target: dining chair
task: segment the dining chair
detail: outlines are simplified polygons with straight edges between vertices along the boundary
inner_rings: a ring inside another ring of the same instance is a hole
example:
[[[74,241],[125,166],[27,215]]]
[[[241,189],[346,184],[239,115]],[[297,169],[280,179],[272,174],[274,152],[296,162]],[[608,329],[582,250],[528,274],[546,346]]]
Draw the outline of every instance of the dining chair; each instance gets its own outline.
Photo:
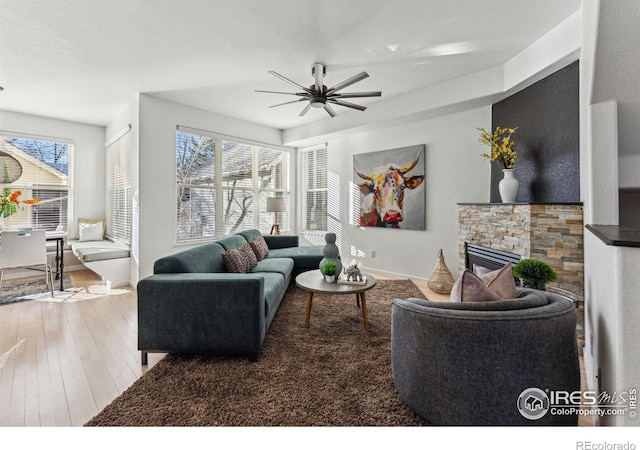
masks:
[[[0,295],[1,293],[5,269],[12,269],[25,268],[39,270],[38,266],[44,266],[45,276],[46,282],[51,291],[51,296],[54,297],[53,276],[51,265],[47,262],[46,234],[46,230],[31,230],[27,231],[3,231],[0,236]]]

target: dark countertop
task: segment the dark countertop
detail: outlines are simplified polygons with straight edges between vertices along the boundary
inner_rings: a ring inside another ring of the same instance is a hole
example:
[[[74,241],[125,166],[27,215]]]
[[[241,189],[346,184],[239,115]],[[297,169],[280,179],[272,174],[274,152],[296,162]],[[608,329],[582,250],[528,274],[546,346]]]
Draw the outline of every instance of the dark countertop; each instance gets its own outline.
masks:
[[[461,202],[456,205],[466,205],[489,206],[501,206],[524,205],[574,205],[581,206],[584,204],[581,202],[520,202],[504,203],[500,202],[496,203],[484,202]]]
[[[585,228],[590,231],[607,245],[615,246],[634,247],[640,247],[640,229],[626,227],[614,225],[586,225]]]

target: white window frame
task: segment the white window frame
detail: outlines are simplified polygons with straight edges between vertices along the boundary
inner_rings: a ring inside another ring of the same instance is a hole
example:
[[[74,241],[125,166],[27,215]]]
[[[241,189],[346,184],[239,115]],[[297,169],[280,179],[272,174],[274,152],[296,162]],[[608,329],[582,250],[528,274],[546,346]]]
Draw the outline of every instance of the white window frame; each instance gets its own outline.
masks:
[[[185,236],[180,236],[180,226],[178,214],[178,194],[181,188],[207,189],[215,193],[215,203],[221,202],[225,197],[225,192],[233,190],[224,185],[223,174],[223,154],[222,147],[224,142],[231,142],[237,144],[250,146],[252,153],[251,185],[233,188],[234,191],[243,192],[250,192],[252,196],[252,209],[251,226],[267,234],[272,225],[273,213],[266,213],[265,209],[266,197],[274,196],[283,197],[288,204],[290,196],[288,171],[290,162],[290,152],[286,147],[281,147],[229,136],[213,132],[191,128],[184,126],[176,126],[176,133],[180,132],[212,138],[214,142],[214,171],[212,175],[213,181],[209,184],[197,184],[193,185],[179,183],[176,170],[176,209],[175,213],[176,227],[175,240],[177,245],[219,239],[225,235],[225,208],[214,207],[212,211],[214,215],[213,220],[215,224],[213,233],[193,237]],[[259,185],[259,177],[258,162],[260,149],[270,149],[282,152],[282,185],[278,188],[267,187],[262,189]],[[283,231],[290,230],[289,207],[286,213],[278,213],[278,221]]]
[[[34,192],[41,191],[53,192],[57,191],[63,193],[59,200],[66,200],[66,219],[58,222],[57,229],[68,230],[73,216],[73,162],[74,144],[73,140],[64,138],[25,134],[0,130],[0,148],[10,154],[14,153],[11,144],[5,145],[4,138],[12,138],[57,143],[67,145],[67,173],[61,175],[59,170],[50,167],[47,163],[33,156],[18,151],[13,157],[22,158],[23,170],[26,169],[25,163],[40,167],[36,171],[43,171],[51,170],[59,175],[61,182],[53,184],[40,180],[39,172],[33,177],[27,178],[25,170],[20,178],[12,183],[3,183],[0,179],[0,194],[6,189],[13,191],[18,190],[22,192],[20,200],[34,198]],[[3,219],[4,227],[10,229],[21,227],[32,227],[48,229],[53,229],[42,224],[33,222],[38,205],[22,207],[20,213]],[[40,204],[57,200],[42,198]]]
[[[328,210],[328,149],[326,144],[299,149],[300,160],[299,169],[300,176],[299,177],[301,213],[301,223],[302,231],[306,233],[316,233],[323,234],[327,232],[329,219]],[[324,222],[325,227],[311,226],[310,213],[311,206],[308,203],[308,194],[312,192],[315,193],[325,193],[327,199],[323,210],[319,210],[320,214],[324,214],[324,218],[319,220],[320,223]],[[312,173],[316,179],[320,178],[325,183],[317,183],[315,187],[309,188],[309,178]],[[307,166],[308,159],[312,159],[312,167]]]

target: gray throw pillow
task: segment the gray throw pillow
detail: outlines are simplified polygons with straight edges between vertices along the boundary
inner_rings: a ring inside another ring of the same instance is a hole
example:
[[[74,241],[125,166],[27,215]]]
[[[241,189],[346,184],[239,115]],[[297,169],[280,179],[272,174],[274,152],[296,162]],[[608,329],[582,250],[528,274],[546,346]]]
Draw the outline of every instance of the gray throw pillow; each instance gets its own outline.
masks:
[[[264,238],[261,235],[260,237],[249,243],[258,261],[263,259],[269,254],[269,249],[267,244]]]
[[[227,251],[222,253],[222,256],[225,266],[229,272],[238,273],[245,273],[251,271],[257,263],[256,256],[248,242],[240,247],[232,250]]]

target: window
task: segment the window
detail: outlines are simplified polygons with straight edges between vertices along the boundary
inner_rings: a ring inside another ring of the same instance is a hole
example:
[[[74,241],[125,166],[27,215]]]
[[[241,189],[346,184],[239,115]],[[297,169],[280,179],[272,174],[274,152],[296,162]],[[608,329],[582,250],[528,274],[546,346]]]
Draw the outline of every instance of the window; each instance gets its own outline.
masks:
[[[130,159],[131,133],[127,128],[123,133],[116,137],[114,141],[107,145],[107,177],[106,236],[115,241],[131,244],[132,203],[131,196]]]
[[[2,193],[4,197],[17,190],[21,191],[20,200],[39,198],[40,202],[34,205],[14,208],[6,208],[3,213],[4,226],[8,228],[30,227],[48,230],[55,230],[59,227],[68,229],[68,222],[72,214],[70,197],[72,193],[70,179],[73,144],[66,142],[61,142],[16,136],[0,136],[0,150],[11,156],[19,162],[22,168],[22,172],[19,178],[11,183],[3,182],[1,175],[0,182]]]
[[[287,182],[288,153],[284,150],[228,138],[215,134],[178,127],[176,138],[177,214],[176,241],[180,243],[213,238],[253,228],[268,232],[273,222],[273,216],[266,212],[266,198],[274,196],[288,198]],[[278,223],[288,226],[288,213],[278,213]]]
[[[301,158],[301,174],[303,223],[303,230],[307,232],[322,231],[328,231],[327,215],[328,195],[327,172],[327,148],[325,146],[318,148],[301,150],[300,154]]]

